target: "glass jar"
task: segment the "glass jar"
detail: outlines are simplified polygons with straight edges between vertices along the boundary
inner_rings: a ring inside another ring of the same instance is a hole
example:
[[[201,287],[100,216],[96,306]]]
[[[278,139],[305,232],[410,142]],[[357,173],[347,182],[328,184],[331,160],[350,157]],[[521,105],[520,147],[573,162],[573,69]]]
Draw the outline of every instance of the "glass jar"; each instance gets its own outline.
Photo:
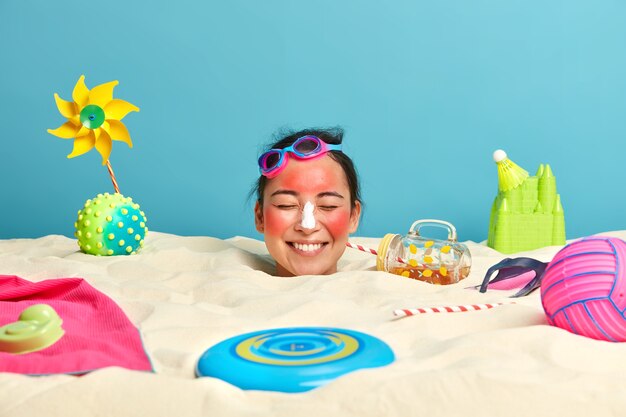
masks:
[[[384,271],[414,279],[440,285],[454,284],[467,277],[471,267],[471,255],[468,248],[464,244],[457,242],[457,235],[455,227],[450,222],[428,219],[415,221],[412,225],[407,235],[389,234],[385,235],[378,248],[377,263],[377,270]],[[425,226],[444,228],[448,231],[448,240],[439,240],[420,236],[420,229]]]

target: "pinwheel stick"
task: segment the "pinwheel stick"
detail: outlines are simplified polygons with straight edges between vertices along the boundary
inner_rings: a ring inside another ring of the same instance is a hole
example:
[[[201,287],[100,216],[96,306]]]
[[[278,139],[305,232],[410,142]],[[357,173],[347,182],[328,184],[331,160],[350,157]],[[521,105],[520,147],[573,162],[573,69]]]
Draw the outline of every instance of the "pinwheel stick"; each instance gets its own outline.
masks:
[[[107,160],[106,165],[114,187],[116,193],[121,194],[116,180],[115,175],[113,171],[112,167],[109,160]]]

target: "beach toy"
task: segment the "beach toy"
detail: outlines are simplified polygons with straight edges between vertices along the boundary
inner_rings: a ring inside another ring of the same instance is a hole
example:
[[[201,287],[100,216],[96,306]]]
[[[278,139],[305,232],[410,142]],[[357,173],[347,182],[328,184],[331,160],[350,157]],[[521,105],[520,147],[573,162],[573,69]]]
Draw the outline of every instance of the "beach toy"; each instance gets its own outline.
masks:
[[[488,238],[488,246],[504,253],[511,253],[539,248],[546,246],[565,244],[565,225],[563,209],[556,186],[556,180],[549,165],[541,164],[535,176],[528,176],[528,173],[510,160],[504,151],[498,149],[493,156],[498,168],[498,193],[492,205],[490,219]]]
[[[82,209],[78,211],[78,217],[75,227],[79,246],[83,252],[95,255],[110,255],[133,254],[143,246],[145,236],[147,232],[145,212],[141,211],[139,204],[134,203],[130,197],[125,197],[119,193],[113,194],[105,193],[88,200]]]
[[[243,334],[220,342],[203,353],[198,362],[196,369],[197,376],[218,378],[245,390],[259,390],[287,392],[291,393],[308,391],[325,384],[347,373],[366,368],[385,366],[394,361],[394,354],[387,344],[372,336],[352,330],[320,327],[296,327],[266,330]]]
[[[620,239],[608,237],[592,236],[571,243],[558,252],[548,266],[543,276],[541,288],[541,301],[550,324],[580,335],[595,339],[616,342],[626,341],[626,319],[624,315],[626,308],[626,242]]]
[[[137,107],[123,100],[113,98],[113,90],[119,81],[113,81],[99,85],[90,90],[86,86],[84,81],[85,77],[81,75],[74,88],[72,95],[73,101],[65,101],[55,92],[54,97],[60,114],[67,118],[67,122],[56,129],[48,129],[48,133],[64,139],[74,138],[74,147],[72,152],[66,157],[71,158],[84,154],[95,147],[102,157],[102,165],[109,164],[109,158],[112,147],[112,140],[122,141],[132,148],[132,142],[127,129],[121,121],[129,112],[140,111]]]
[[[125,142],[129,147],[133,146],[128,130],[120,120],[129,113],[140,109],[124,100],[113,98],[113,90],[119,81],[113,81],[99,85],[89,90],[85,84],[82,74],[73,90],[72,97],[73,101],[64,101],[56,92],[54,96],[59,112],[68,120],[56,129],[47,129],[50,134],[66,139],[74,138],[73,151],[66,157],[71,158],[84,154],[94,148],[102,155],[102,164],[106,166],[115,191],[112,196],[105,192],[106,207],[100,193],[96,198],[87,200],[82,210],[78,211],[78,219],[75,225],[75,236],[82,252],[95,255],[110,255],[133,254],[142,246],[147,229],[144,225],[147,221],[144,213],[139,211],[139,205],[120,193],[120,189],[109,159],[111,153],[113,140]]]
[[[52,307],[46,304],[36,304],[24,309],[20,315],[17,321],[0,327],[0,351],[15,354],[23,354],[38,351],[46,348],[57,342],[64,334],[62,326],[63,321]]]
[[[498,187],[500,192],[505,192],[515,188],[522,184],[528,177],[528,172],[509,159],[505,151],[501,150],[496,150],[493,155],[493,158],[497,165],[498,175]]]
[[[471,268],[471,255],[469,249],[463,244],[458,242],[456,230],[452,224],[444,221],[427,219],[415,221],[411,226],[407,235],[389,234],[383,237],[378,249],[376,266],[378,271],[386,271],[398,275],[434,284],[444,285],[456,283],[468,276]],[[448,236],[446,240],[440,240],[422,236],[419,230],[424,227],[436,227],[446,229]]]

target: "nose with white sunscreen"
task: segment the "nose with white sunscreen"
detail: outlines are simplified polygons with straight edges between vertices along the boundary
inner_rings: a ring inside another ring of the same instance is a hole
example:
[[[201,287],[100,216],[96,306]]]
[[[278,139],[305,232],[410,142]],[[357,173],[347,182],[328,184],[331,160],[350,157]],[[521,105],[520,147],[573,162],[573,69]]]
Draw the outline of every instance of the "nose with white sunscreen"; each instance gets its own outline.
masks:
[[[313,229],[316,225],[315,218],[313,214],[315,207],[311,202],[307,201],[303,209],[302,214],[301,227],[305,229]]]

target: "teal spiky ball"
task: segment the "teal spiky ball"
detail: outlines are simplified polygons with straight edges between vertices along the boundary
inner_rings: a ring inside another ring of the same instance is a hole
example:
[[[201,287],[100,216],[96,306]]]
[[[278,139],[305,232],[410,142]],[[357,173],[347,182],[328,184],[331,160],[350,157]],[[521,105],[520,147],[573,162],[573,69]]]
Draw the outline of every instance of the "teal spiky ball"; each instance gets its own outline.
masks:
[[[131,198],[118,193],[112,194],[98,194],[95,198],[87,200],[83,208],[78,211],[78,218],[75,224],[75,236],[78,240],[79,248],[85,253],[95,255],[122,255],[135,254],[143,245],[148,229],[146,225],[147,220],[144,213],[140,208],[139,204],[134,203]]]

